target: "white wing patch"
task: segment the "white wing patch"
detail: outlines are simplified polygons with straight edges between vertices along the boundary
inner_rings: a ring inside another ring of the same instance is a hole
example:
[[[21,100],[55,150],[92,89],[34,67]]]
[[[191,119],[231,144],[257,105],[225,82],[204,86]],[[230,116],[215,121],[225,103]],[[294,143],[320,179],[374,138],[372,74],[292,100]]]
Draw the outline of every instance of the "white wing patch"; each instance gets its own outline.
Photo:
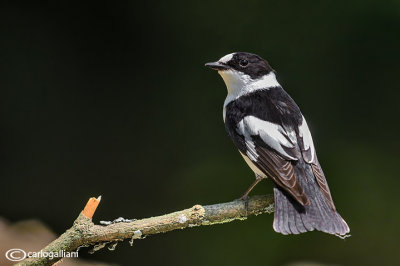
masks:
[[[246,128],[244,121],[244,119],[243,119],[238,123],[238,127],[237,129],[239,133],[240,134],[245,137],[245,142],[247,151],[246,152],[247,157],[251,159],[249,160],[256,161],[259,156],[256,151],[255,149],[255,145],[251,138],[249,133]]]
[[[302,116],[302,123],[299,127],[299,136],[303,139],[303,143],[305,151],[307,151],[310,149],[311,156],[310,161],[306,162],[309,163],[314,162],[315,150],[311,134],[304,116]]]
[[[239,133],[245,137],[246,142],[246,146],[248,150],[247,155],[252,160],[257,159],[258,155],[255,150],[254,142],[252,141],[251,136],[258,136],[270,147],[288,159],[295,160],[298,159],[288,154],[283,147],[294,148],[296,143],[296,139],[294,138],[295,134],[294,132],[289,132],[289,134],[279,125],[266,121],[265,121],[253,116],[245,116],[239,123],[237,129]]]

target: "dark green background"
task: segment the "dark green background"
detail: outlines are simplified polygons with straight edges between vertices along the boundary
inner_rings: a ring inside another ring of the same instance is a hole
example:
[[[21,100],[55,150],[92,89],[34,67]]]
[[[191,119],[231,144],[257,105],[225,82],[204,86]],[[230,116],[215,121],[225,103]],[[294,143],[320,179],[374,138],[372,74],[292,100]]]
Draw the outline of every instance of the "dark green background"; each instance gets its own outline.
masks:
[[[279,81],[299,105],[307,119],[337,207],[350,226],[352,237],[343,241],[331,235],[315,232],[294,236],[282,236],[272,230],[273,215],[253,216],[246,221],[174,232],[136,241],[133,248],[125,241],[113,252],[102,250],[92,255],[81,252],[82,257],[122,264],[161,265],[279,265],[297,261],[312,261],[343,265],[394,265],[398,262],[400,209],[399,204],[399,119],[400,1],[207,1],[149,1],[87,5],[74,5],[66,1],[45,5],[2,5],[0,12],[0,175],[0,215],[12,221],[31,218],[40,219],[59,233],[69,228],[89,196],[103,195],[103,200],[94,220],[109,220],[122,216],[126,218],[143,218],[189,207],[197,203],[208,204],[229,201],[241,195],[254,177],[226,134],[222,119],[222,105],[227,91],[219,75],[203,67],[205,63],[235,51],[253,52],[267,59],[277,72]],[[268,181],[259,185],[254,194],[272,193],[272,184]]]

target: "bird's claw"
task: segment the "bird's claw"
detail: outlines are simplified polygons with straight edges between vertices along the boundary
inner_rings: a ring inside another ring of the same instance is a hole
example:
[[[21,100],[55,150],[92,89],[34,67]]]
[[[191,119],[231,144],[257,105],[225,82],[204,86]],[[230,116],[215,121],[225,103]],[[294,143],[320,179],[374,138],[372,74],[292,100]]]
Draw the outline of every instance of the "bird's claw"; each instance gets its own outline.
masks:
[[[248,195],[244,195],[239,199],[243,201],[244,201],[245,209],[245,213],[246,217],[248,215],[249,199]]]

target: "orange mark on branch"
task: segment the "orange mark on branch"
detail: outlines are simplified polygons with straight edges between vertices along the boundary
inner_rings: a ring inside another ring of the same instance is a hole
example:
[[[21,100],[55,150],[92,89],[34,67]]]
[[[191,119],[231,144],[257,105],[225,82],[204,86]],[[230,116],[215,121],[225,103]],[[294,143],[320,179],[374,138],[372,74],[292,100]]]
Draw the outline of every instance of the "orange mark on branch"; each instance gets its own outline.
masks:
[[[96,209],[100,202],[101,198],[101,196],[97,197],[99,198],[95,198],[93,197],[89,199],[85,207],[82,212],[82,214],[86,217],[90,219],[92,219],[93,216],[96,210]]]

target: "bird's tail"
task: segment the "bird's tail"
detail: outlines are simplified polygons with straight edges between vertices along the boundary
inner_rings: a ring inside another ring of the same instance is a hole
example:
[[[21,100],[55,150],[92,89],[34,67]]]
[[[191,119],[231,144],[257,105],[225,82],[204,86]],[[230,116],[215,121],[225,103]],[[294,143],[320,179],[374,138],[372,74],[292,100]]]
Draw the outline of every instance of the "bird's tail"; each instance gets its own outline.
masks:
[[[298,179],[309,198],[310,202],[310,205],[303,206],[293,199],[289,194],[279,187],[274,187],[274,192],[275,206],[273,227],[275,231],[285,235],[290,234],[297,234],[306,232],[316,230],[339,236],[345,236],[350,230],[347,224],[337,211],[333,210],[324,196],[312,172],[311,167],[303,162],[298,162],[301,163],[294,168],[297,174],[303,177]]]

